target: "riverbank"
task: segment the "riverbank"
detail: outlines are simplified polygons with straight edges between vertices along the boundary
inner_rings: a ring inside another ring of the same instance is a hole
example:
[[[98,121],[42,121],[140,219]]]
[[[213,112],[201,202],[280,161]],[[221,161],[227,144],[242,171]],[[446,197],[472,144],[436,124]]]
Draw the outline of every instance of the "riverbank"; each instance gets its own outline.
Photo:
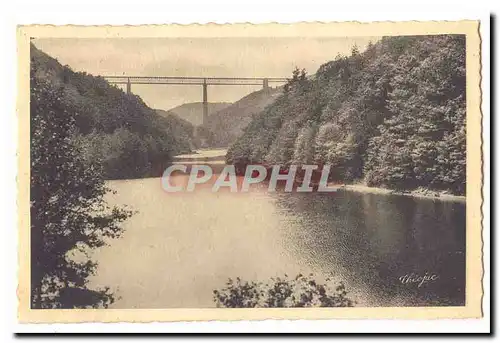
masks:
[[[354,184],[350,185],[344,185],[340,186],[340,189],[347,191],[364,193],[381,194],[390,194],[408,196],[422,198],[434,199],[446,201],[462,202],[465,203],[466,201],[466,197],[433,191],[419,189],[405,193],[389,189],[377,187],[370,187],[365,185],[359,184]]]

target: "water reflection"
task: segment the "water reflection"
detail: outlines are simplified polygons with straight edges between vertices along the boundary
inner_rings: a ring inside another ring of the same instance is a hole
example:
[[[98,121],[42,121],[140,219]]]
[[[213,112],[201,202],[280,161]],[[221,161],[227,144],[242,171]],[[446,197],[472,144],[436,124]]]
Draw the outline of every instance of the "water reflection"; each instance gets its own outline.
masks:
[[[305,260],[307,264],[319,266],[325,271],[339,275],[350,285],[366,295],[362,301],[365,305],[394,306],[431,305],[463,305],[465,301],[465,204],[399,196],[340,192],[335,194],[297,194],[283,193],[276,195],[278,208],[284,213],[283,221],[289,232],[285,233],[287,244],[297,257]],[[437,280],[426,283],[419,288],[418,284],[402,283],[399,278],[411,272],[422,277],[425,273],[438,275]],[[289,221],[285,218],[294,218]]]
[[[165,193],[158,178],[150,179],[113,181],[108,184],[118,193],[108,195],[110,204],[126,205],[139,212],[125,223],[123,237],[96,251],[95,258],[99,263],[98,273],[91,281],[93,287],[110,286],[118,298],[113,308],[215,307],[212,297],[212,290],[223,287],[228,278],[240,277],[247,280],[267,281],[270,277],[313,273],[319,278],[333,273],[335,279],[344,281],[350,293],[359,306],[464,305],[465,283],[465,204],[397,196],[347,192],[329,193],[269,193],[263,188],[247,193],[211,192],[210,186],[202,187],[194,193]],[[402,284],[399,278],[409,273],[424,274],[435,273],[439,278],[419,288],[413,283]],[[173,183],[185,183],[184,175]]]

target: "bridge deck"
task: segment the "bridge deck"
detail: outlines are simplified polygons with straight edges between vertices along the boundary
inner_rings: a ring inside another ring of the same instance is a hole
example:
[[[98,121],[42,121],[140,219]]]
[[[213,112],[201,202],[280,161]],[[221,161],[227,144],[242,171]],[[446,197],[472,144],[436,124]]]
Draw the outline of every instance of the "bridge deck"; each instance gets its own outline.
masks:
[[[101,76],[111,84],[119,84],[126,85],[128,95],[132,93],[131,84],[138,84],[161,85],[202,85],[203,113],[203,124],[207,124],[208,112],[208,86],[219,85],[237,85],[262,86],[264,90],[269,89],[269,83],[282,84],[287,82],[288,78],[266,77],[190,77],[158,76],[121,76]]]

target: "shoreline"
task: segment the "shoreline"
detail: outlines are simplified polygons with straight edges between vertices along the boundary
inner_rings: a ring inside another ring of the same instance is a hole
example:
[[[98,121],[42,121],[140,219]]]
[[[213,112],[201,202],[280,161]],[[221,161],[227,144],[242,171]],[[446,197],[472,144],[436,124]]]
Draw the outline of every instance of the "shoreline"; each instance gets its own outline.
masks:
[[[370,187],[365,185],[359,184],[347,184],[343,185],[336,185],[342,190],[354,192],[364,193],[394,195],[399,195],[420,198],[424,198],[438,200],[458,202],[466,203],[466,196],[462,196],[435,192],[436,195],[424,194],[417,192],[413,191],[406,193],[399,192],[391,189],[376,187]]]

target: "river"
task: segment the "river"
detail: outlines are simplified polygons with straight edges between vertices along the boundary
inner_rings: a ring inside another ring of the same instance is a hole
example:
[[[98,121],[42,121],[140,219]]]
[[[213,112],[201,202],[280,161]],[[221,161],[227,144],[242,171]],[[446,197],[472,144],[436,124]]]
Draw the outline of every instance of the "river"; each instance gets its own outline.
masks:
[[[124,223],[124,235],[97,250],[94,255],[99,264],[98,273],[90,280],[92,286],[109,286],[118,298],[111,308],[144,308],[213,307],[212,290],[223,287],[228,278],[240,277],[247,280],[264,281],[276,276],[314,273],[320,279],[333,273],[334,278],[345,283],[350,296],[360,306],[412,306],[463,305],[465,301],[465,203],[382,194],[368,194],[343,191],[332,193],[267,193],[264,188],[245,193],[213,192],[207,187],[198,189],[192,193],[167,193],[162,189],[160,178],[110,181],[108,185],[117,192],[108,196],[108,203],[126,206],[138,212]],[[418,283],[404,282],[410,275],[435,275],[434,279],[418,287]],[[185,176],[177,176],[179,184],[185,182]]]

